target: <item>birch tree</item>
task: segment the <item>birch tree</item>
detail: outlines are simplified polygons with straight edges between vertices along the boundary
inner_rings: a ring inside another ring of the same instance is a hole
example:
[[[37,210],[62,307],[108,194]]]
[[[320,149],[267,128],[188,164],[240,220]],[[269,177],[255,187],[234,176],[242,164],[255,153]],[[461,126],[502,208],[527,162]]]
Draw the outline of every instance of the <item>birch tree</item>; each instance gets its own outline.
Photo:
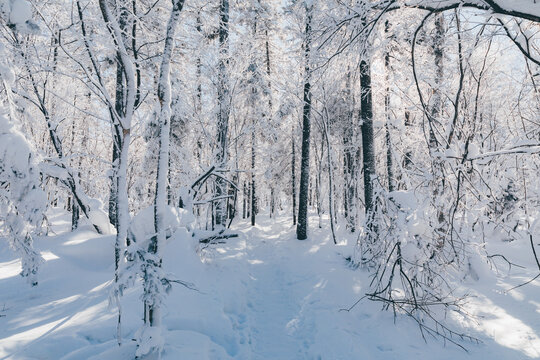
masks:
[[[156,235],[152,237],[149,246],[144,269],[144,290],[143,299],[148,316],[145,316],[146,323],[143,329],[139,334],[139,346],[137,352],[138,357],[145,355],[145,358],[159,358],[164,344],[161,333],[161,309],[164,293],[168,291],[170,285],[160,272],[161,262],[160,248],[165,243],[166,233],[165,215],[168,204],[167,197],[167,185],[169,162],[169,155],[171,108],[171,88],[170,69],[173,53],[176,30],[179,22],[180,14],[184,5],[184,0],[176,0],[173,5],[167,25],[165,39],[159,72],[157,91],[157,96],[161,107],[157,121],[159,128],[159,143],[158,164],[154,205],[154,224]]]

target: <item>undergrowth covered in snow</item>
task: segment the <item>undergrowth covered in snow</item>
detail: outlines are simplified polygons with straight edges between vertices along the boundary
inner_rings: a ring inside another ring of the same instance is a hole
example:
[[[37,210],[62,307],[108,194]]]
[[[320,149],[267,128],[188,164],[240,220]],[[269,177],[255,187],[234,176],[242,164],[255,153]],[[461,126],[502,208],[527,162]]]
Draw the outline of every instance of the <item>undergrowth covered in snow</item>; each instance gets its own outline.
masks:
[[[540,322],[535,315],[540,309],[538,298],[539,284],[535,282],[508,292],[510,288],[534,276],[531,271],[505,263],[503,259],[474,257],[473,261],[478,278],[455,279],[456,294],[470,294],[462,308],[471,315],[466,317],[450,312],[446,314],[445,325],[479,339],[479,343],[452,337],[464,350],[439,338],[423,338],[415,320],[399,312],[381,312],[381,304],[362,297],[371,290],[371,273],[346,261],[355,253],[356,237],[338,228],[340,243],[335,246],[327,230],[314,229],[307,241],[297,241],[289,218],[261,216],[255,228],[242,221],[232,225],[239,236],[215,245],[200,244],[183,229],[171,236],[163,249],[163,271],[182,281],[182,285],[171,281],[171,294],[163,299],[164,348],[163,359],[442,359],[524,359],[540,357]],[[0,359],[132,359],[142,323],[141,280],[125,290],[121,300],[123,311],[123,344],[119,347],[116,341],[116,310],[108,301],[112,281],[114,236],[95,234],[88,225],[69,233],[69,217],[54,209],[49,215],[55,235],[36,239],[44,260],[39,288],[29,288],[18,276],[21,264],[14,254],[0,249],[0,352]],[[503,242],[503,237],[494,230],[488,246],[493,254],[505,247],[508,259],[522,266],[532,265],[533,260],[528,251],[526,241]],[[434,309],[434,316],[444,316],[444,309]]]

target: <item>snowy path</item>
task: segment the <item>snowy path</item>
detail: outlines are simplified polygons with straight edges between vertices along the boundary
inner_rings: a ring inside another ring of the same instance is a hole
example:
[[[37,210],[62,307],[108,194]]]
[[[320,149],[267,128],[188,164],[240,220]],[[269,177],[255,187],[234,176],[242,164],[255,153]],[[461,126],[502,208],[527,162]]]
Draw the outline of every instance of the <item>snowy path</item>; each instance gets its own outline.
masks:
[[[251,350],[248,358],[253,360],[274,359],[306,359],[317,358],[310,355],[310,349],[319,333],[312,315],[316,312],[321,313],[331,312],[334,317],[338,307],[322,305],[319,296],[328,276],[332,276],[332,269],[326,266],[330,257],[332,265],[341,264],[333,249],[329,252],[318,252],[321,248],[310,241],[295,241],[295,229],[287,218],[270,219],[263,216],[254,228],[244,223],[236,228],[245,246],[236,248],[245,254],[238,257],[242,259],[247,273],[247,278],[244,283],[245,287],[245,304],[246,328]],[[320,237],[321,243],[327,241]]]
[[[292,260],[283,253],[278,253],[279,248],[267,242],[260,243],[248,245],[249,276],[252,282],[248,285],[247,300],[248,312],[250,320],[253,359],[294,359],[298,358],[297,352],[300,347],[297,341],[290,332],[289,326],[294,319],[300,308],[299,301],[295,296],[292,282],[286,278],[291,274],[288,268],[288,262]]]

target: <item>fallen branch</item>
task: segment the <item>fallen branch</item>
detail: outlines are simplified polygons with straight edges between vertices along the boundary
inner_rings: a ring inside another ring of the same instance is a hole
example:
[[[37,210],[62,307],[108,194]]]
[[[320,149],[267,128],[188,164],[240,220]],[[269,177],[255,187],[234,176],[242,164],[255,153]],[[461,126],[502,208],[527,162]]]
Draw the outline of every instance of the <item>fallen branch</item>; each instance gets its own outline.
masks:
[[[216,242],[216,240],[221,240],[238,237],[238,234],[232,233],[234,234],[220,234],[208,237],[208,238],[201,239],[200,238],[199,243],[207,244],[212,243],[225,243],[223,242]]]

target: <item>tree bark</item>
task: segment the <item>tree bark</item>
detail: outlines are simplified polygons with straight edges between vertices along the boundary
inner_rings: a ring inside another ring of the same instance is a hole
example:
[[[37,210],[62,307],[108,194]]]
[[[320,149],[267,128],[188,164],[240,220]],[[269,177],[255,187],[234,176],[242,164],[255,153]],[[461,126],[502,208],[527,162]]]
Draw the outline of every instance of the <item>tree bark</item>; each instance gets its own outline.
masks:
[[[437,223],[436,228],[442,237],[446,232],[445,218],[442,205],[437,200],[444,191],[445,181],[443,164],[440,157],[439,152],[441,144],[438,140],[434,129],[440,124],[443,104],[442,103],[442,94],[441,87],[444,80],[444,18],[443,14],[437,14],[435,21],[435,35],[433,43],[433,48],[434,60],[436,71],[434,82],[433,94],[432,98],[433,100],[430,111],[430,115],[428,119],[430,123],[429,142],[429,149],[432,159],[433,185],[433,200],[434,204],[437,209]]]
[[[246,183],[244,180],[243,189],[243,204],[242,215],[242,219],[245,219],[246,217],[247,198],[247,188]]]
[[[251,134],[251,205],[252,209],[251,214],[251,225],[253,226],[255,225],[257,210],[257,201],[255,183],[255,162],[256,158],[255,149],[255,143],[256,139],[255,134],[255,130],[253,127]]]
[[[166,225],[165,221],[168,202],[168,196],[167,185],[169,162],[170,129],[171,113],[171,97],[170,64],[174,47],[174,38],[181,11],[184,4],[184,0],[178,0],[174,2],[170,17],[167,25],[167,29],[159,76],[157,93],[159,102],[161,106],[158,120],[159,132],[159,144],[158,161],[155,196],[154,201],[154,228],[156,235],[152,237],[149,245],[148,252],[153,255],[158,257],[148,263],[155,267],[161,267],[161,258],[159,255],[159,247],[163,244],[166,239]],[[144,297],[152,301],[147,305],[148,309],[148,325],[151,327],[161,327],[161,304],[157,298],[159,294],[151,293]],[[145,292],[158,291],[150,286],[145,286]],[[152,353],[158,353],[162,350],[154,348],[149,351]],[[152,279],[159,283],[163,279]],[[147,275],[144,280],[147,281]]]
[[[291,177],[292,197],[292,201],[293,225],[294,227],[297,223],[296,210],[297,203],[296,205],[296,196],[297,198],[296,189],[296,154],[295,133],[295,129],[293,126],[292,139],[292,149],[291,172]]]
[[[322,229],[322,215],[323,211],[322,206],[322,198],[321,194],[322,180],[322,173],[324,154],[324,147],[325,143],[324,136],[324,132],[321,132],[321,140],[320,144],[321,144],[320,154],[317,153],[317,148],[315,145],[315,157],[316,163],[315,169],[316,173],[315,180],[315,197],[318,219],[318,227]]]
[[[127,232],[130,218],[127,179],[128,171],[128,155],[131,136],[131,126],[133,114],[135,109],[136,95],[136,83],[133,62],[127,51],[124,40],[123,32],[118,21],[113,15],[109,7],[107,0],[99,0],[99,5],[103,20],[117,50],[117,57],[124,76],[125,86],[125,96],[123,112],[118,114],[115,110],[110,110],[113,119],[113,123],[119,125],[121,129],[121,147],[119,143],[118,165],[116,174],[117,180],[117,199],[116,204],[117,214],[117,233],[115,243],[115,284],[119,279],[119,266],[122,254],[127,242]],[[117,327],[117,341],[121,344],[121,312],[119,307],[119,313]],[[94,65],[97,70],[96,60],[92,54],[88,44],[86,44],[87,51]],[[109,104],[110,109],[113,104]]]
[[[386,85],[384,102],[385,110],[386,121],[385,130],[385,140],[387,149],[386,158],[386,162],[388,182],[388,189],[391,193],[395,190],[395,179],[393,167],[392,147],[390,129],[391,125],[390,102],[390,70],[391,72],[390,63],[390,50],[388,47],[385,52],[384,58],[385,72],[385,79]],[[386,41],[391,41],[388,37],[389,25],[388,19],[385,23],[385,29]]]
[[[344,180],[344,187],[343,191],[344,199],[344,214],[347,224],[347,228],[351,232],[355,232],[356,228],[356,174],[356,162],[354,146],[355,146],[354,141],[355,135],[353,120],[354,122],[353,115],[352,104],[347,113],[347,121],[345,125],[343,138],[344,152],[343,160]],[[347,80],[345,94],[346,100],[351,101],[351,74],[349,70],[347,74]]]
[[[403,162],[403,168],[407,170],[410,170],[412,165],[412,150],[408,146],[403,157],[402,164]],[[404,116],[404,124],[406,129],[412,127],[413,123],[410,112],[409,111],[405,111]],[[404,130],[407,131],[409,130]]]
[[[226,165],[228,158],[228,133],[230,104],[228,84],[229,79],[227,66],[228,64],[228,57],[229,17],[229,0],[221,0],[219,14],[219,54],[218,77],[218,101],[219,107],[217,129],[217,141],[218,147],[216,161],[218,167],[223,169]],[[215,201],[215,211],[216,215],[215,220],[216,225],[225,225],[227,218],[226,199]],[[217,179],[216,184],[216,197],[221,197],[227,193],[226,184],[222,179]]]
[[[334,216],[333,182],[332,159],[330,141],[328,132],[329,128],[328,120],[329,117],[327,113],[323,121],[323,127],[324,133],[323,135],[326,141],[327,147],[327,163],[328,169],[329,191],[328,195],[329,205],[329,214],[331,229],[332,236],[334,244],[337,244],[334,222],[335,221]]]
[[[360,64],[361,99],[361,105],[360,118],[362,122],[361,128],[362,132],[363,165],[364,171],[364,192],[365,210],[367,216],[373,209],[373,183],[376,175],[375,164],[373,117],[372,92],[371,87],[371,74],[369,60],[363,59]]]
[[[309,173],[310,167],[309,163],[310,151],[311,101],[311,71],[310,67],[311,25],[313,5],[306,4],[305,44],[304,54],[305,60],[304,88],[303,93],[303,111],[302,134],[301,166],[300,179],[299,202],[298,216],[297,235],[297,240],[305,240],[307,237],[307,231],[308,223],[307,212],[309,192]]]

